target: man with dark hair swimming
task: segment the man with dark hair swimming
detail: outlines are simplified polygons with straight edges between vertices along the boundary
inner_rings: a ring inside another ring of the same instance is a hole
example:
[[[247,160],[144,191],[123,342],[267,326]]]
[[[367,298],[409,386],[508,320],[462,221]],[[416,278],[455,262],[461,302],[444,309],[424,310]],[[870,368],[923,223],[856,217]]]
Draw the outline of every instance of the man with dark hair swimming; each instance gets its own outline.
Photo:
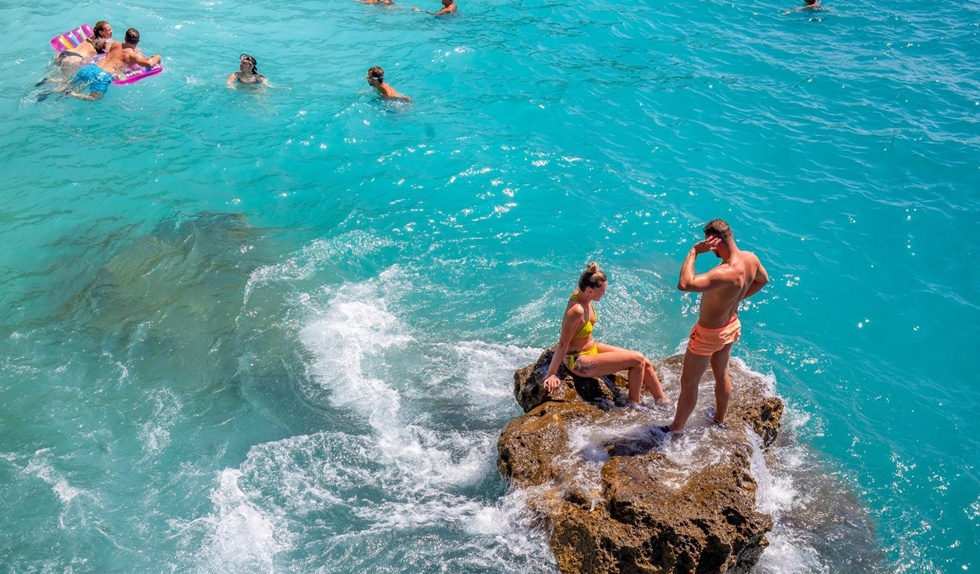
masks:
[[[818,0],[804,0],[805,4],[804,5],[792,10],[787,10],[782,13],[784,14],[789,14],[793,12],[805,10],[822,10],[824,9]]]
[[[79,88],[89,88],[89,93],[85,94],[71,90],[66,94],[77,98],[92,101],[100,99],[105,95],[115,76],[123,72],[134,65],[140,65],[146,67],[152,67],[160,62],[161,58],[158,54],[147,59],[136,49],[141,37],[137,29],[131,28],[126,31],[124,44],[113,44],[106,56],[102,60],[79,69],[71,80]]]
[[[366,76],[368,82],[375,90],[379,95],[386,99],[403,100],[401,101],[412,102],[411,98],[400,93],[389,84],[384,82],[384,70],[380,67],[376,66],[369,69]]]
[[[454,0],[442,0],[443,8],[438,11],[433,12],[426,10],[423,12],[437,16],[445,15],[455,13],[457,9],[457,7]],[[413,11],[423,11],[416,7],[413,7]]]

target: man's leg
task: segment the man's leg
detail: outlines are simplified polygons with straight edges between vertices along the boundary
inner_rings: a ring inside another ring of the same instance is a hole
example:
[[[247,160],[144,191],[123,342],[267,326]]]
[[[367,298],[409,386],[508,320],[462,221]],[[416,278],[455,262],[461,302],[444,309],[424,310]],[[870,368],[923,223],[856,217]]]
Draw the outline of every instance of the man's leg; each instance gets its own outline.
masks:
[[[731,397],[732,389],[728,366],[733,343],[730,343],[722,349],[716,352],[711,356],[710,361],[715,380],[715,393],[716,403],[715,422],[720,423],[724,423],[730,398]]]
[[[668,426],[672,432],[678,432],[684,429],[687,421],[695,409],[698,398],[698,389],[700,381],[712,357],[693,354],[688,348],[685,354],[681,378],[681,389],[673,422]]]

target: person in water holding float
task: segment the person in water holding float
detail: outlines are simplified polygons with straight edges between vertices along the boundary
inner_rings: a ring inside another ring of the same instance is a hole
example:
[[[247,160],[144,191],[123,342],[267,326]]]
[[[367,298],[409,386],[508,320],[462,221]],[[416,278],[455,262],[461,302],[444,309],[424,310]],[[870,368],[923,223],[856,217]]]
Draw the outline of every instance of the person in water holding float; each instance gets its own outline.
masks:
[[[723,427],[732,390],[728,367],[733,344],[739,339],[741,331],[738,310],[741,302],[759,292],[769,282],[768,274],[757,256],[736,246],[730,226],[722,219],[715,219],[703,227],[704,239],[697,242],[690,248],[682,265],[677,287],[680,291],[702,293],[698,320],[691,332],[682,367],[681,388],[674,419],[670,425],[659,427],[663,433],[681,432],[696,407],[701,378],[710,364],[715,380],[716,408],[706,410],[706,416],[716,425]],[[705,274],[695,275],[695,263],[697,256],[711,251],[722,261]]]
[[[226,85],[232,89],[237,89],[236,83],[251,84],[268,85],[266,78],[257,72],[257,60],[252,56],[244,53],[240,55],[240,71],[230,74],[227,78]]]
[[[442,0],[443,8],[436,12],[432,12],[427,10],[424,11],[423,12],[437,16],[445,15],[455,13],[457,9],[457,7],[454,0]],[[422,11],[418,7],[413,7],[413,11]]]
[[[149,68],[160,63],[161,57],[157,55],[146,58],[136,49],[141,37],[137,29],[131,28],[126,31],[124,44],[113,44],[109,51],[103,59],[82,68],[77,71],[72,80],[76,87],[89,89],[89,94],[84,94],[70,89],[66,94],[81,99],[93,101],[102,98],[117,75],[123,73],[133,65],[137,65]]]
[[[89,35],[75,45],[75,39],[85,27],[70,31],[60,37],[59,46],[71,46],[56,53],[53,60],[60,70],[60,77],[45,77],[36,82],[35,86],[41,86],[47,83],[53,83],[60,84],[56,91],[62,91],[70,81],[73,74],[81,67],[89,63],[98,55],[108,52],[113,43],[111,39],[112,33],[112,26],[106,21],[98,21]],[[49,91],[38,95],[38,101],[42,101],[55,92]],[[53,48],[58,40],[57,36],[52,42]],[[70,33],[72,39],[67,38]]]
[[[386,99],[403,100],[401,101],[412,102],[411,98],[396,91],[391,85],[384,82],[384,70],[380,67],[376,66],[369,69],[366,76],[368,82],[376,91],[380,95]]]
[[[642,353],[595,342],[593,335],[593,328],[599,318],[592,303],[601,299],[607,288],[607,276],[595,262],[589,264],[580,277],[577,288],[569,298],[562,321],[560,335],[544,384],[547,391],[552,392],[559,388],[561,382],[557,375],[560,365],[564,364],[573,374],[582,377],[596,377],[614,374],[623,370],[628,370],[629,401],[634,404],[640,403],[641,387],[645,386],[653,396],[657,404],[666,404],[667,398],[651,362]]]
[[[76,46],[59,52],[55,57],[56,63],[64,68],[75,68],[79,67],[99,54],[107,53],[112,45],[112,26],[106,21],[98,21],[93,28],[93,33]]]

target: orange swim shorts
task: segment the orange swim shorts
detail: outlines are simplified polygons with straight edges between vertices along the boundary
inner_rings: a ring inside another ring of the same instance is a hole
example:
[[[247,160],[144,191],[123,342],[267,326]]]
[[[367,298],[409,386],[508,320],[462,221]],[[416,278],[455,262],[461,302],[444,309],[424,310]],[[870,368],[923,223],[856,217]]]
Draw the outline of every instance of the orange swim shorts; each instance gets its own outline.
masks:
[[[692,329],[687,349],[693,354],[701,356],[710,356],[724,348],[725,346],[738,340],[740,336],[741,325],[736,315],[728,324],[721,327],[712,329],[705,328],[698,324]]]

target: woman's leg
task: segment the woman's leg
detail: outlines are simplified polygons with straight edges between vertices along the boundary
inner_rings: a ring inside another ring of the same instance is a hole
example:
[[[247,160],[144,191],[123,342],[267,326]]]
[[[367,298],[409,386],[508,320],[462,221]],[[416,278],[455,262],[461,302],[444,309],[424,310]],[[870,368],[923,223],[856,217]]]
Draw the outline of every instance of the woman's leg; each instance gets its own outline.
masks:
[[[603,352],[600,347],[600,353],[593,355],[580,355],[576,358],[574,374],[585,377],[596,377],[614,374],[623,370],[628,370],[629,392],[629,401],[636,403],[640,402],[640,390],[645,375],[646,365],[650,363],[641,353],[619,349],[612,351]]]
[[[613,352],[630,353],[636,353],[641,357],[644,363],[642,371],[642,385],[646,387],[654,398],[656,403],[661,404],[667,402],[667,398],[660,381],[651,362],[640,353],[636,351],[631,351],[610,345],[597,343],[597,348],[600,354]],[[638,385],[634,394],[632,384],[630,387],[630,402],[640,402],[640,390]]]

